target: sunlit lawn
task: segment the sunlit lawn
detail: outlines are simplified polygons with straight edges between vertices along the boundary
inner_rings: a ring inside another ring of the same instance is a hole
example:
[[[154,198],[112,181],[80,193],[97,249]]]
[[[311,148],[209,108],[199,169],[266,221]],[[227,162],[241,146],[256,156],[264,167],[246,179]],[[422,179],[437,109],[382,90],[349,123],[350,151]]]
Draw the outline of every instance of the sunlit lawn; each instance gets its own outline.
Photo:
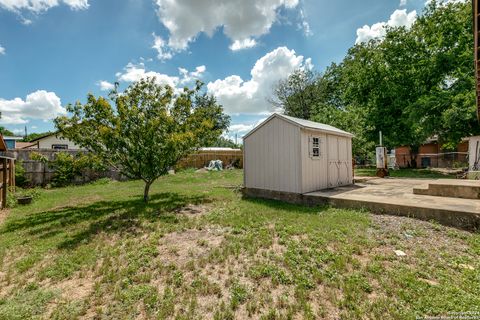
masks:
[[[480,235],[406,218],[371,215],[365,212],[296,206],[273,201],[242,199],[237,191],[242,181],[242,170],[212,173],[197,173],[189,171],[162,178],[151,187],[152,202],[145,206],[141,199],[142,183],[138,181],[122,182],[101,181],[90,185],[41,191],[40,197],[33,205],[12,209],[0,229],[0,319],[56,318],[61,319],[89,318],[110,319],[212,319],[254,318],[273,319],[323,318],[332,319],[414,319],[418,316],[446,315],[450,311],[480,311]],[[406,257],[398,257],[393,250],[404,250]]]

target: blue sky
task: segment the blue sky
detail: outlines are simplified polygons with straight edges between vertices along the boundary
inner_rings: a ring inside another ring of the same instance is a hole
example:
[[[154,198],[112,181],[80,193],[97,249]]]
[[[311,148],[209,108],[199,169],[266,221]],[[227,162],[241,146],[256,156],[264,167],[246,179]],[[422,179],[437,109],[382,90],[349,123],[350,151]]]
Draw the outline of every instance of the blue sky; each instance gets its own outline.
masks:
[[[0,110],[2,114],[0,124],[16,132],[22,132],[26,125],[29,132],[42,132],[53,129],[52,118],[65,112],[65,106],[78,100],[84,101],[88,92],[98,95],[106,95],[112,82],[119,81],[123,87],[144,76],[156,76],[159,82],[179,87],[191,85],[197,77],[205,83],[205,90],[214,95],[233,118],[229,136],[244,134],[272,111],[267,101],[276,82],[286,77],[296,68],[311,68],[320,72],[332,62],[340,62],[347,50],[356,42],[382,36],[385,25],[411,25],[424,6],[424,0],[368,0],[362,1],[332,0],[167,0],[0,0]]]

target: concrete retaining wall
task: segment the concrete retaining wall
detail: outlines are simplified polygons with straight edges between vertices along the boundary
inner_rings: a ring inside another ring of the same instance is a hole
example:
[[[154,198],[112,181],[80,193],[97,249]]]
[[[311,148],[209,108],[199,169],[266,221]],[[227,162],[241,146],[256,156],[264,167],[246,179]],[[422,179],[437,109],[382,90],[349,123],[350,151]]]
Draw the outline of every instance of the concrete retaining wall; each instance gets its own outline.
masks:
[[[405,216],[428,221],[433,220],[443,225],[454,227],[471,231],[476,231],[480,230],[480,213],[476,214],[470,212],[454,211],[441,209],[429,208],[378,202],[347,199],[332,198],[323,196],[317,196],[282,192],[258,189],[244,188],[242,193],[246,197],[259,198],[277,200],[295,204],[299,204],[311,206],[320,205],[330,205],[334,207],[339,208],[367,210],[375,214],[384,214],[401,216]]]

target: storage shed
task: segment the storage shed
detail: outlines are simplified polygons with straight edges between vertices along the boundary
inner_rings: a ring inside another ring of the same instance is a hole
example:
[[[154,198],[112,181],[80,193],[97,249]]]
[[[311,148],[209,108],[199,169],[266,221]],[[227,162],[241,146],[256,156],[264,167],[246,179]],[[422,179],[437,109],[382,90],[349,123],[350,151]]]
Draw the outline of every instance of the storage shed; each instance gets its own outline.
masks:
[[[353,180],[352,161],[352,134],[331,126],[275,113],[243,137],[244,145],[244,186],[250,195],[256,190],[268,197],[268,191],[286,193],[301,194],[319,190],[352,184]]]

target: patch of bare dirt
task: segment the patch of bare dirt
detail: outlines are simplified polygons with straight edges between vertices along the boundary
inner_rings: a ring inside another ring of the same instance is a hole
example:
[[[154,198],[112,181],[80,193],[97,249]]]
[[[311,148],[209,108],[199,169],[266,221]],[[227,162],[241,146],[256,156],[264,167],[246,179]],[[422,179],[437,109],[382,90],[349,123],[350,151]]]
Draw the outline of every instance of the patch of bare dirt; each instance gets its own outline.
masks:
[[[310,304],[313,310],[315,315],[321,319],[334,320],[340,319],[340,310],[334,303],[344,298],[340,289],[328,287],[321,285],[317,285],[314,291],[310,295]]]
[[[47,309],[45,313],[47,319],[50,318],[53,312],[57,306],[65,301],[80,301],[85,299],[91,295],[94,290],[95,281],[93,277],[93,273],[88,273],[85,277],[81,277],[78,273],[73,277],[53,284],[49,278],[41,283],[43,287],[49,289],[53,291],[59,292],[60,296],[52,301],[47,305]]]
[[[469,232],[439,225],[429,222],[405,217],[385,215],[370,215],[373,222],[372,227],[367,230],[367,237],[370,243],[369,245],[362,249],[362,253],[353,255],[354,259],[359,262],[360,266],[364,268],[375,261],[380,263],[386,270],[390,270],[400,263],[404,265],[410,265],[415,268],[424,258],[418,257],[428,255],[428,258],[432,265],[437,263],[441,264],[445,263],[445,255],[459,256],[457,255],[472,256],[466,240],[473,235]],[[435,279],[425,279],[432,285],[437,282]],[[400,256],[395,252],[398,250],[404,252],[406,256]]]
[[[89,271],[87,274],[83,273],[76,273],[73,277],[57,282],[52,282],[51,279],[47,279],[41,282],[42,287],[50,290],[59,292],[60,296],[62,300],[78,301],[87,298],[93,291],[95,282],[94,275],[93,271]]]
[[[473,235],[466,231],[434,224],[430,222],[405,217],[384,215],[371,215],[374,224],[374,228],[369,230],[376,239],[392,239],[396,240],[390,246],[392,251],[396,241],[397,246],[404,246],[408,255],[408,249],[414,250],[421,249],[457,253],[467,253],[469,248],[464,239],[471,237]]]
[[[221,229],[210,228],[200,230],[192,229],[180,232],[175,232],[167,234],[160,240],[159,249],[159,256],[162,262],[167,263],[174,264],[178,266],[183,266],[190,260],[199,258],[206,255],[211,250],[220,246],[220,245],[224,239],[224,234],[225,230]]]
[[[188,204],[190,205],[176,209],[175,212],[177,214],[184,215],[188,217],[197,217],[205,215],[211,209],[207,206],[202,204],[198,205],[192,204]]]

